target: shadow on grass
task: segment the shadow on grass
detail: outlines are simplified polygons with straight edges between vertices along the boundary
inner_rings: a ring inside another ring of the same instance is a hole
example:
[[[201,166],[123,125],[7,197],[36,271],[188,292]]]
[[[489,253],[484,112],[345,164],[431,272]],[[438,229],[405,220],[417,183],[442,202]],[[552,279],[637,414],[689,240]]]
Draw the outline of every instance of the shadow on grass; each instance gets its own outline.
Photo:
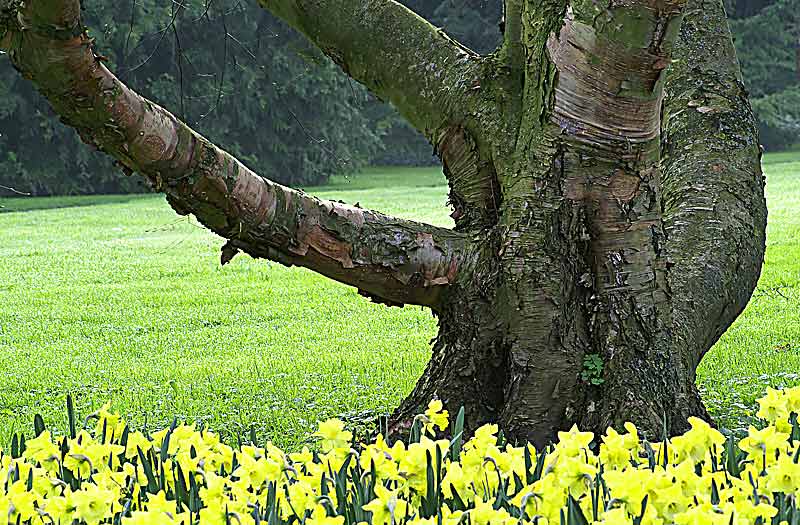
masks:
[[[8,197],[0,196],[0,214],[5,213],[23,212],[74,207],[81,207],[98,205],[123,203],[152,196],[154,194],[122,194],[116,195],[72,196],[46,197],[30,197],[22,196]]]

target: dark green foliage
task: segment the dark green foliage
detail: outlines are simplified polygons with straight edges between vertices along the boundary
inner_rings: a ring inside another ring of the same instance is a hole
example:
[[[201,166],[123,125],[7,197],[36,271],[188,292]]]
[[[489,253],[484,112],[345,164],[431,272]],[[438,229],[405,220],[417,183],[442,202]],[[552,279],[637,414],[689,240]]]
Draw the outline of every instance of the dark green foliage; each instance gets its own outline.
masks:
[[[436,164],[438,161],[433,152],[433,148],[426,139],[409,124],[388,104],[375,102],[366,111],[370,114],[382,114],[382,118],[377,118],[373,121],[375,132],[382,137],[383,150],[372,160],[376,165],[391,166],[423,166]]]
[[[190,1],[185,9],[172,8],[178,4],[149,0],[112,4],[104,0],[85,4],[83,21],[97,40],[97,51],[107,56],[109,65],[128,85],[169,109],[258,172],[280,182],[296,186],[324,183],[331,174],[358,168],[379,149],[378,135],[358,107],[369,99],[364,89],[341,74],[339,69],[303,39],[254,3]],[[57,193],[62,194],[126,192],[143,189],[135,178],[127,179],[102,155],[79,143],[77,134],[59,123],[41,97],[3,60],[0,67],[0,167],[0,184],[37,195]]]
[[[108,56],[110,67],[135,89],[164,105],[258,172],[282,183],[297,186],[324,183],[331,174],[351,171],[366,163],[396,165],[426,165],[436,163],[432,146],[389,106],[369,96],[361,86],[347,78],[307,42],[253,2],[194,0],[175,12],[172,4],[152,0],[118,5],[99,0],[85,3],[84,23],[93,30],[100,52]],[[0,195],[14,194],[1,186],[36,195],[137,192],[145,189],[137,177],[127,178],[105,156],[83,145],[75,132],[59,123],[43,100],[5,61],[0,61],[0,189]],[[762,141],[768,150],[782,149],[797,144],[800,86],[796,49],[800,41],[800,0],[726,0],[743,72],[760,124]],[[501,0],[404,0],[405,4],[479,53],[491,53],[500,42]]]
[[[762,143],[770,149],[784,149],[797,144],[800,140],[800,84],[777,93],[752,100],[754,109],[759,119],[759,124]]]
[[[740,20],[732,20],[731,25],[735,35],[737,52],[741,64],[746,85],[752,97],[756,98],[780,92],[790,86],[799,84],[797,65],[797,45],[800,38],[800,0],[780,0],[754,16]]]
[[[732,29],[736,37],[736,46],[744,77],[759,122],[762,143],[769,150],[783,149],[797,143],[800,128],[800,74],[798,59],[798,47],[800,43],[800,0],[780,0],[765,7],[752,17],[731,21]]]
[[[34,195],[125,192],[140,191],[144,188],[138,179],[126,178],[117,170],[112,169],[111,161],[83,145],[74,131],[59,123],[41,95],[32,89],[31,85],[12,70],[11,64],[6,60],[0,60],[0,125],[0,196],[15,193],[3,186]]]
[[[750,17],[756,14],[764,8],[775,3],[775,0],[725,0],[726,11],[729,17],[735,19]]]
[[[501,39],[500,25],[502,17],[502,2],[498,0],[444,0],[440,2],[406,2],[412,9],[418,10],[435,24],[443,27],[458,40],[477,52],[484,54],[490,53],[495,50],[500,43]],[[418,4],[411,7],[411,3]]]

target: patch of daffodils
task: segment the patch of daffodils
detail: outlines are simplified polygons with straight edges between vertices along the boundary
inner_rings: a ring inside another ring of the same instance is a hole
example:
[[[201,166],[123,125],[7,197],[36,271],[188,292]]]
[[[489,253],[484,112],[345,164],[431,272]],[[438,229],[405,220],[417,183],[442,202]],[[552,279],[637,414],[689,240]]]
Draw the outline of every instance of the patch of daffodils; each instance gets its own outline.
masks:
[[[134,431],[106,406],[97,412],[94,428],[56,439],[37,421],[37,437],[26,441],[15,439],[10,451],[0,452],[0,524],[183,524],[236,525],[275,524],[333,525],[370,523],[380,525],[540,524],[687,525],[800,524],[797,499],[800,494],[800,432],[796,416],[800,411],[800,389],[772,390],[759,403],[764,429],[751,428],[746,439],[727,438],[700,419],[690,419],[690,431],[669,441],[650,443],[640,438],[634,425],[624,424],[624,433],[610,429],[601,438],[574,429],[559,434],[557,444],[539,453],[531,445],[518,447],[500,443],[496,425],[481,426],[471,439],[461,444],[462,413],[456,420],[453,439],[436,439],[449,425],[448,414],[436,400],[415,421],[410,442],[389,444],[380,434],[371,444],[355,444],[341,421],[331,419],[318,425],[318,449],[287,453],[272,445],[229,447],[213,433],[183,424],[149,435]]]

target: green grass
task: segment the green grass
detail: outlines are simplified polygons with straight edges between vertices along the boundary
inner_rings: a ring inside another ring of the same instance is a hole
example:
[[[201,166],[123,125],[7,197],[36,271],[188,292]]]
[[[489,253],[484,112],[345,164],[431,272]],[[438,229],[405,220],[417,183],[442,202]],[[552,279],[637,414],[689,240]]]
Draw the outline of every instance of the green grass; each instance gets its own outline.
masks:
[[[389,410],[410,390],[429,356],[429,342],[436,330],[431,314],[418,307],[388,308],[365,301],[355,290],[307,271],[239,256],[223,268],[218,263],[222,241],[189,219],[177,217],[161,196],[124,196],[0,200],[0,266],[0,443],[7,441],[12,429],[30,429],[33,415],[41,412],[49,426],[64,429],[65,395],[72,392],[83,415],[108,399],[137,425],[164,426],[174,417],[203,421],[229,438],[254,426],[259,434],[289,448],[298,445],[319,418],[341,415],[351,419],[368,418]],[[436,169],[406,170],[389,169],[336,180],[313,193],[444,225],[450,224],[442,173]]]
[[[760,397],[768,386],[776,387],[800,385],[800,152],[795,152],[793,163],[787,153],[769,154],[764,157],[764,167],[767,178],[766,189],[769,213],[767,233],[767,253],[758,288],[745,311],[703,360],[698,371],[698,382],[702,389],[706,403],[721,425],[740,430],[753,421],[753,406],[756,398]]]
[[[259,435],[291,449],[300,445],[317,419],[333,416],[359,421],[390,410],[412,387],[429,356],[429,340],[435,335],[435,320],[419,307],[388,308],[365,301],[353,290],[302,269],[292,269],[240,256],[224,268],[219,265],[220,240],[187,218],[178,218],[160,196],[109,196],[37,199],[23,198],[0,200],[0,360],[0,444],[15,430],[30,429],[34,413],[41,413],[50,427],[63,430],[65,397],[71,392],[82,415],[109,399],[135,425],[164,426],[174,417],[202,421],[230,439],[254,426]],[[698,374],[708,402],[725,424],[739,425],[765,386],[800,383],[789,376],[800,366],[800,154],[795,161],[766,162],[770,208],[769,251],[761,286],[748,310],[706,358]],[[319,195],[442,225],[451,225],[443,176],[437,169],[376,169],[312,190]]]
[[[795,147],[794,149],[786,151],[770,153],[765,154],[762,161],[763,166],[781,163],[794,163],[800,161],[800,147]]]

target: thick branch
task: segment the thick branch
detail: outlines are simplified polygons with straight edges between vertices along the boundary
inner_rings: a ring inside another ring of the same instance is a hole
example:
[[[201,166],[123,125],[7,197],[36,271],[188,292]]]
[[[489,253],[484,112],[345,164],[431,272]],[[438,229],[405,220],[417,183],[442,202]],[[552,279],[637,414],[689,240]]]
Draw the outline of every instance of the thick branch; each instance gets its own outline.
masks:
[[[666,86],[668,94],[664,105],[662,158],[665,224],[668,237],[667,248],[671,265],[670,280],[674,306],[673,313],[676,336],[684,339],[695,364],[743,310],[758,280],[765,250],[766,211],[756,122],[747,98],[724,10],[721,1],[690,0]]]
[[[338,64],[350,76],[364,85],[381,98],[394,104],[400,112],[435,145],[440,128],[449,123],[459,123],[467,118],[467,100],[473,96],[471,89],[479,82],[481,57],[456,42],[415,13],[394,0],[370,0],[366,1],[344,0],[259,0],[261,5],[304,34]]]
[[[230,240],[223,250],[223,263],[239,250],[283,263],[303,266],[360,289],[365,294],[391,304],[417,304],[435,307],[447,285],[455,282],[464,265],[470,264],[466,243],[458,233],[312,197],[257,176],[229,154],[213,145],[164,109],[133,92],[108,71],[92,51],[91,43],[80,22],[78,0],[38,0],[20,8],[20,17],[5,17],[7,29],[0,43],[20,72],[44,94],[65,123],[75,128],[84,141],[117,158],[124,169],[138,172],[166,195],[178,213],[192,213],[212,231]]]
[[[501,56],[504,63],[508,66],[514,68],[518,68],[523,65],[525,53],[525,49],[523,44],[522,25],[523,0],[505,0],[504,5],[502,29],[503,29],[503,41],[501,49]]]

